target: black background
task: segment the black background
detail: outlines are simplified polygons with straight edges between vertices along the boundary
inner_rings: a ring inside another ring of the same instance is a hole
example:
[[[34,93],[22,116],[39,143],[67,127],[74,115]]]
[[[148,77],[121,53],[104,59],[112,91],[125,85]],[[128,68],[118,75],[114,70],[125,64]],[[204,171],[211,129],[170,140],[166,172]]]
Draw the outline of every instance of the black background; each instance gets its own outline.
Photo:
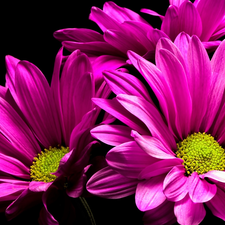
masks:
[[[92,6],[102,7],[105,1],[50,1],[46,2],[26,1],[19,1],[15,2],[7,1],[1,7],[3,19],[1,23],[1,76],[0,85],[5,85],[5,55],[11,55],[19,59],[29,61],[36,65],[44,74],[50,82],[52,74],[55,56],[61,46],[60,42],[54,39],[53,32],[59,29],[76,27],[79,28],[89,28],[101,32],[97,25],[88,19],[91,7]],[[134,202],[134,195],[123,199],[110,200],[94,197],[87,200],[93,212],[97,225],[109,225],[114,224],[121,225],[132,224],[139,225],[143,224],[142,219],[143,213],[138,211]],[[165,0],[158,1],[160,4],[155,4],[156,1],[147,0],[129,1],[122,0],[114,2],[120,6],[129,8],[139,13],[141,8],[148,8],[154,10],[163,15],[164,15],[169,4],[169,2]],[[38,224],[37,220],[41,206],[42,205],[38,205],[26,211],[16,218],[9,222],[5,220],[4,213],[0,213],[0,224]],[[153,27],[160,28],[161,22],[159,18],[142,13],[140,13]],[[210,218],[214,218],[214,224],[225,224],[221,220],[211,216],[208,211],[207,216],[202,224],[207,222]],[[85,211],[80,211],[80,216],[87,217]],[[85,218],[81,224],[89,224]],[[78,206],[82,210],[82,206],[75,202]]]

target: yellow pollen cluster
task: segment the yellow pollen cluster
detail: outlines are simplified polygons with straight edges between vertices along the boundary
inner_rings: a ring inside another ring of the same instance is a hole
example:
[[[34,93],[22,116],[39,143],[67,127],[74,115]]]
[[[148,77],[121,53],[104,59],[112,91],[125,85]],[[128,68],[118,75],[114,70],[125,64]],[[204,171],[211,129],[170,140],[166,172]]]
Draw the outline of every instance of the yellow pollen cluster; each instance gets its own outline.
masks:
[[[225,152],[224,150],[214,138],[209,134],[198,132],[199,133],[194,133],[190,135],[185,139],[177,144],[177,149],[176,153],[177,157],[183,159],[183,164],[185,167],[187,175],[191,175],[193,172],[197,172],[199,174],[203,174],[209,171],[214,170],[221,170],[221,171],[225,170]]]
[[[50,145],[49,149],[45,149],[40,153],[39,153],[37,157],[34,157],[34,159],[33,163],[30,168],[30,176],[33,181],[37,181],[48,182],[54,181],[56,178],[56,176],[52,174],[50,174],[56,172],[59,166],[60,161],[65,154],[69,152],[69,148],[68,147],[66,148],[62,146],[58,146],[58,148],[54,147],[53,149]]]

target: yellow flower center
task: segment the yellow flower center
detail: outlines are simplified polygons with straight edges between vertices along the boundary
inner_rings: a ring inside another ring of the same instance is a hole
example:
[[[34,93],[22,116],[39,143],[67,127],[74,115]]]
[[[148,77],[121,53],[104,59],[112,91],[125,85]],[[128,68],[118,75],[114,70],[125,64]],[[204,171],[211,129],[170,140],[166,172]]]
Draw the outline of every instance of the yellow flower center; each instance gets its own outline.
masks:
[[[30,176],[33,181],[51,182],[55,180],[56,178],[56,176],[52,174],[50,174],[56,172],[59,166],[60,161],[65,154],[69,152],[69,148],[68,147],[66,148],[62,146],[57,148],[56,147],[52,148],[50,145],[49,149],[45,149],[40,153],[39,153],[37,157],[34,157],[34,159],[33,163],[30,168]]]
[[[185,139],[177,144],[177,149],[176,153],[177,157],[183,159],[183,164],[186,170],[187,175],[191,175],[193,172],[197,172],[199,174],[203,174],[209,172],[207,171],[215,170],[219,170],[223,171],[225,168],[225,152],[224,150],[214,138],[210,134],[202,133],[198,132],[190,135]]]

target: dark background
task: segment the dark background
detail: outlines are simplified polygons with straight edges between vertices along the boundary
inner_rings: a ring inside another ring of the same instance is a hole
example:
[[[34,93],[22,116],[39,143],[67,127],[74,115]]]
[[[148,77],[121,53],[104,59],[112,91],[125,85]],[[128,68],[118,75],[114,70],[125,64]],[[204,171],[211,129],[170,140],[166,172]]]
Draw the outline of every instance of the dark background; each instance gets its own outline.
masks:
[[[9,1],[5,1],[1,8],[3,19],[1,23],[1,74],[0,79],[1,85],[5,85],[5,55],[11,55],[19,59],[27,60],[33,63],[42,71],[50,82],[52,74],[55,56],[61,46],[60,42],[54,39],[53,32],[59,29],[76,27],[79,28],[89,28],[101,32],[97,25],[88,19],[91,7],[92,6],[102,7],[105,1],[91,1],[88,2],[84,1],[54,1],[50,2],[22,1],[13,2]],[[143,213],[138,211],[135,205],[134,195],[123,199],[113,200],[102,199],[95,197],[87,199],[95,218],[97,225],[109,225],[113,224],[122,225],[131,224],[139,225],[143,224],[142,219]],[[160,4],[155,4],[156,1],[147,0],[129,1],[122,0],[114,2],[120,6],[129,8],[138,13],[141,8],[148,8],[154,10],[163,15],[164,15],[169,4],[169,1],[165,0],[158,1]],[[0,224],[21,224],[25,225],[32,224],[38,224],[37,220],[41,206],[40,204],[26,211],[16,218],[9,222],[5,220],[4,213],[0,213]],[[154,28],[160,28],[161,21],[158,17],[154,17],[143,13],[140,13]],[[89,224],[86,213],[83,209],[79,202],[75,201],[74,204],[77,205],[80,211],[80,216],[84,218],[82,224]],[[214,217],[208,212],[207,216],[202,224],[207,224],[208,219],[213,218],[215,224],[225,224],[221,220]]]

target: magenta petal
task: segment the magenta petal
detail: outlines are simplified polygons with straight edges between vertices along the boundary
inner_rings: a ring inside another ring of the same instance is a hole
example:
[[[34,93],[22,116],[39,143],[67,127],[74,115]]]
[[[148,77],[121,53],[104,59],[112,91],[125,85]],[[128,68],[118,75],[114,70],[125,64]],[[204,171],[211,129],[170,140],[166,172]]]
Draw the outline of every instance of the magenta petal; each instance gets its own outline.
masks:
[[[161,20],[165,19],[163,18],[165,17],[152,10],[143,8],[140,10],[140,12],[148,14],[153,16],[157,16],[160,17]]]
[[[201,222],[204,218],[206,214],[206,212],[202,203],[195,203],[190,199],[188,195],[185,198],[180,201],[175,203],[174,210],[175,216],[177,217],[177,221],[179,224],[190,225],[196,224],[200,224]]]
[[[172,5],[179,7],[183,2],[187,2],[189,0],[169,0],[171,6]]]
[[[158,139],[168,148],[175,147],[175,143],[172,134],[169,130],[162,118],[162,117],[157,109],[154,105],[142,98],[136,96],[132,96],[123,94],[121,94],[117,96],[117,100],[131,113],[138,118],[147,126],[153,137],[157,138]]]
[[[155,162],[157,160],[151,157],[137,145],[135,141],[130,141],[117,146],[112,149],[108,152],[106,156],[106,160],[109,166],[110,166],[117,172],[123,175],[124,176],[131,178],[138,178],[139,173],[147,166]]]
[[[154,163],[150,165],[143,169],[139,175],[138,179],[148,179],[152,177],[164,174],[169,172],[174,166],[181,165],[183,161],[182,159],[178,158],[172,158],[174,159],[161,160]]]
[[[109,145],[116,146],[126,142],[132,141],[134,139],[130,136],[131,132],[131,128],[121,125],[100,125],[91,130],[91,133],[94,138],[98,139],[103,142]]]
[[[137,132],[136,131],[132,131],[131,135],[139,146],[148,154],[153,157],[159,159],[174,159],[175,157],[173,152],[165,147],[162,143],[161,141],[156,138],[149,136],[145,135],[141,135]]]
[[[217,192],[216,194],[210,201],[206,202],[206,204],[215,216],[216,216],[222,219],[223,220],[225,220],[225,210],[224,212],[225,204],[225,200],[224,202],[225,196],[225,192],[219,188],[217,188]]]
[[[59,225],[59,223],[57,221],[50,213],[45,207],[43,207],[40,212],[39,218],[38,221],[40,225]]]
[[[127,73],[122,72],[113,70],[115,71],[107,71],[103,72],[104,77],[108,85],[109,85],[111,89],[116,95],[121,94],[135,95],[136,96],[145,98],[147,101],[152,102],[152,101],[146,88],[142,82],[134,76]]]
[[[199,176],[203,179],[206,178],[210,178],[217,181],[224,183],[225,183],[225,171],[221,171],[213,170],[211,171],[210,171],[204,174],[203,174]]]
[[[202,33],[202,22],[199,14],[197,10],[193,4],[189,1],[185,1],[187,2],[182,3],[178,9],[179,30],[179,32],[183,31],[191,36],[194,35],[198,35],[196,36],[200,37]]]
[[[189,178],[191,180],[189,181],[190,185],[189,189],[189,193],[191,200],[195,203],[203,203],[208,201],[212,199],[215,195],[217,191],[217,188],[215,184],[211,184],[207,181],[203,179],[203,180],[199,178],[199,176],[195,171],[194,174],[193,172]]]
[[[162,224],[171,225],[176,223],[176,216],[175,218],[173,207],[174,209],[174,203],[169,201],[165,200],[162,204],[152,210],[146,211],[143,217],[144,225],[157,225]]]
[[[224,16],[225,8],[225,4],[224,0],[217,0],[216,5],[214,0],[206,0],[204,1],[199,1],[197,5],[197,9],[200,15],[202,22],[202,31],[201,40],[203,41],[207,41],[216,29],[217,27],[220,23]]]
[[[29,190],[33,192],[43,192],[47,190],[48,188],[52,183],[53,182],[46,182],[48,183],[44,182],[36,181],[31,181],[29,184]]]
[[[50,88],[48,82],[40,70],[34,65],[26,61],[22,61],[17,64],[15,83],[15,87],[17,92],[18,102],[17,102],[21,110],[25,116],[28,122],[34,131],[37,137],[42,144],[45,148],[49,148],[49,146],[53,146],[61,143],[61,132],[60,125],[58,121],[58,117],[55,106],[52,93]]]
[[[161,26],[161,30],[165,33],[170,37],[172,41],[175,39],[179,32],[179,27],[178,16],[177,7],[172,5],[170,6],[169,6],[167,10],[163,21]]]
[[[105,167],[97,172],[91,177],[87,183],[87,190],[91,193],[98,196],[106,198],[115,199],[121,198],[134,194],[135,192],[138,181],[135,179],[128,178],[121,175],[121,174],[117,173],[109,167]]]
[[[163,192],[163,183],[164,177],[162,174],[161,176],[157,176],[144,181],[139,182],[137,186],[135,197],[135,201],[137,206],[139,210],[144,211],[150,210],[155,208],[161,204],[166,200],[166,198]]]
[[[199,131],[200,125],[202,121],[206,111],[208,110],[208,99],[206,96],[210,95],[209,94],[211,82],[211,69],[210,60],[207,53],[205,49],[198,38],[195,36],[193,36],[190,41],[188,52],[188,61],[190,77],[190,91],[192,98],[192,106],[194,111],[193,112],[191,118],[191,132],[195,132]]]
[[[104,99],[92,98],[93,102],[101,108],[127,125],[133,129],[138,131],[139,133],[144,134],[148,134],[149,132],[146,126],[137,118],[128,111],[118,102],[116,98],[112,99]]]
[[[186,195],[188,192],[188,188],[189,182],[188,184],[188,179],[185,175],[185,170],[183,165],[178,165],[180,166],[175,166],[167,175],[165,178],[163,186],[164,192],[168,200],[177,202],[178,201],[182,200]]]
[[[166,38],[170,38],[162,31],[157,29],[153,29],[149,31],[148,30],[147,36],[151,41],[154,45],[155,47],[160,38],[164,37]]]

